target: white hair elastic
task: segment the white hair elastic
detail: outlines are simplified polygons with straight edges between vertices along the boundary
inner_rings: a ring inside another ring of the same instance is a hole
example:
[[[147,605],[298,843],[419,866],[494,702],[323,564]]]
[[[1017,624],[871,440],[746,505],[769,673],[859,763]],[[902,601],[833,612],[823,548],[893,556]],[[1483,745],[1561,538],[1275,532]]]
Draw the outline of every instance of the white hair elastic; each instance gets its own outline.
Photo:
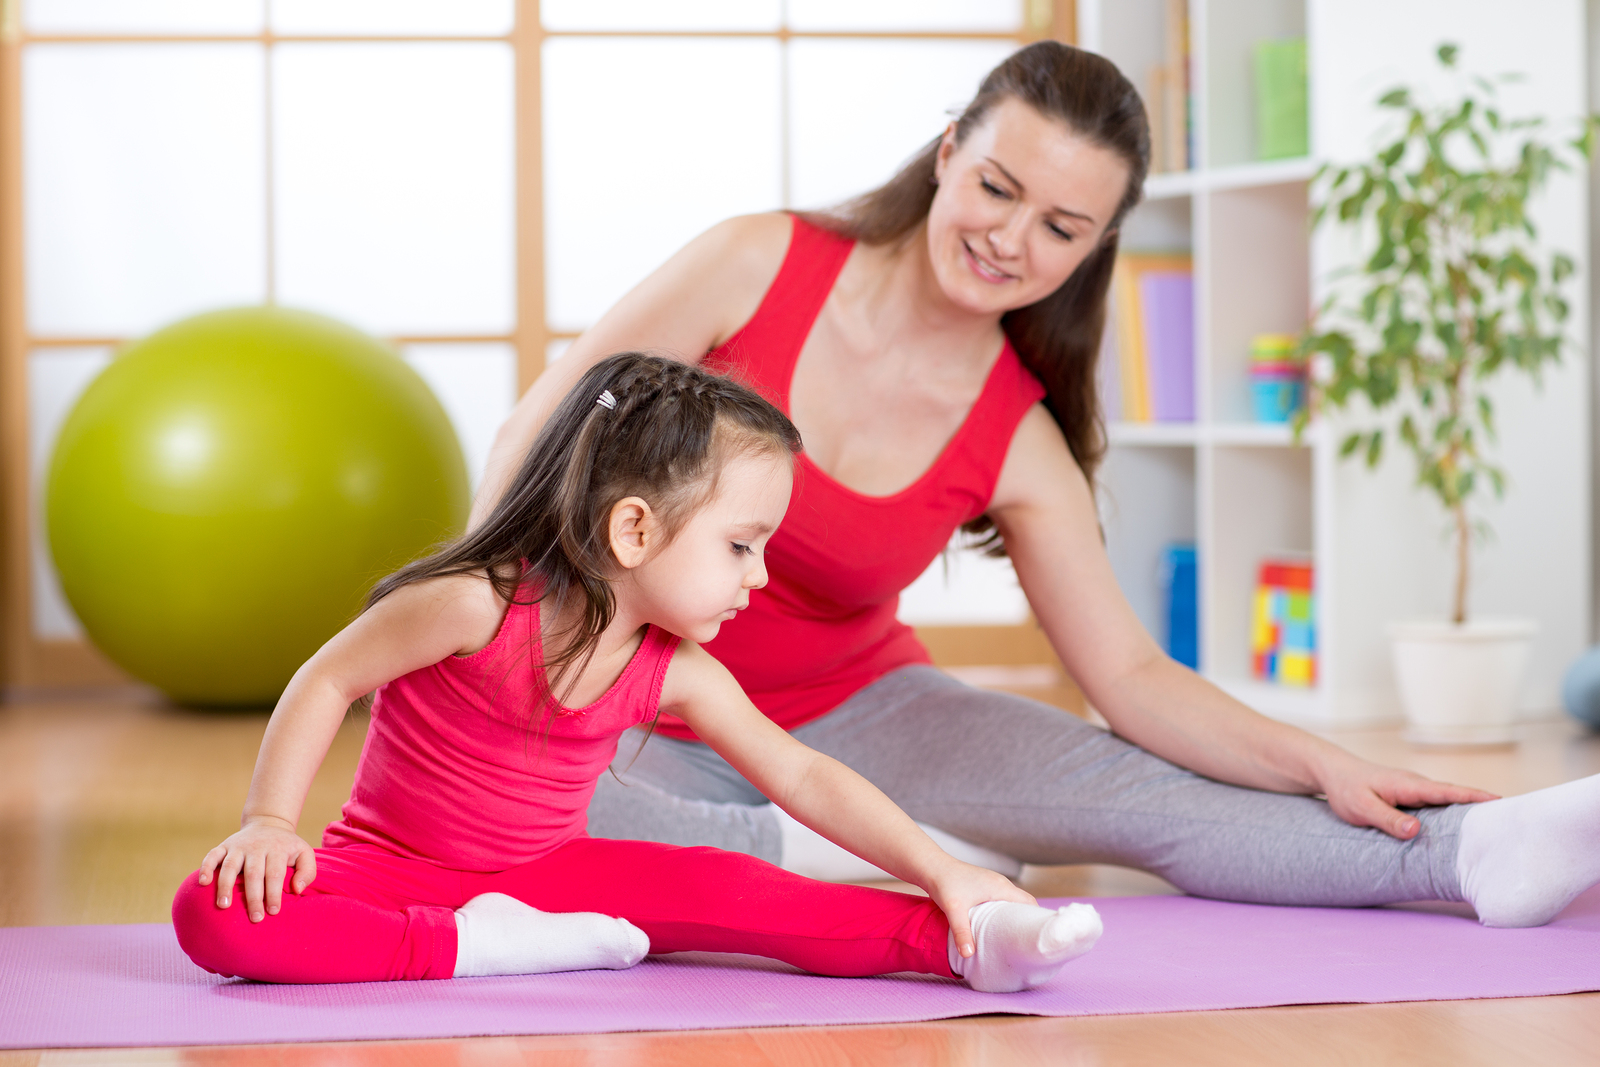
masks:
[[[609,410],[614,410],[616,405],[616,399],[612,393],[608,390],[604,390],[596,399],[597,404]]]

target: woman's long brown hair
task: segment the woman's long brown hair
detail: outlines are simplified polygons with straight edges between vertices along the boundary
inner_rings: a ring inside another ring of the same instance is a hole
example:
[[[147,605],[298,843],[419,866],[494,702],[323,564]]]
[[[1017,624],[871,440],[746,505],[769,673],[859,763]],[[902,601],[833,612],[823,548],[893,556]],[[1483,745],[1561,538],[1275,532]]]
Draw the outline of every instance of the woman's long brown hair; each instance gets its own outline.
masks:
[[[721,467],[734,456],[755,452],[789,456],[801,448],[799,432],[785,415],[745,385],[670,358],[629,351],[608,357],[587,371],[562,401],[534,441],[516,475],[488,517],[464,537],[380,580],[369,595],[367,608],[406,585],[438,577],[467,574],[485,577],[507,604],[539,603],[559,620],[571,617],[539,661],[530,713],[553,702],[553,686],[565,690],[583,671],[617,609],[611,585],[617,566],[608,538],[611,509],[621,499],[636,495],[649,503],[669,542],[696,508],[714,496]]]
[[[1106,303],[1118,246],[1116,227],[1140,199],[1149,164],[1150,136],[1145,108],[1135,88],[1108,59],[1058,42],[1042,40],[1017,51],[986,76],[977,94],[954,123],[954,139],[960,145],[1001,100],[1018,99],[1121,158],[1129,170],[1127,185],[1103,242],[1055,292],[1036,303],[1005,313],[1001,324],[1022,362],[1047,390],[1045,404],[1064,434],[1071,453],[1092,484],[1106,448],[1104,422],[1097,391],[1096,366],[1105,325]],[[884,185],[831,210],[806,216],[821,226],[873,246],[903,241],[926,221],[936,190],[933,177],[941,138],[935,138]],[[992,521],[983,515],[965,528],[969,533],[985,535],[996,550]]]

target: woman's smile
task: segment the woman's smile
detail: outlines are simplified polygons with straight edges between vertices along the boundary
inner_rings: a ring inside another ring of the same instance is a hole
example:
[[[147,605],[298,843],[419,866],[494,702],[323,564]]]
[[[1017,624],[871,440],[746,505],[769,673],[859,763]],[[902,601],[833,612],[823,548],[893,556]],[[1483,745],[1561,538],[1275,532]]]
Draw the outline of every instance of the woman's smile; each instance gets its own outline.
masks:
[[[969,266],[976,275],[983,280],[992,284],[1002,284],[1015,280],[1016,276],[1001,270],[986,259],[976,253],[969,242],[964,240],[962,244]]]

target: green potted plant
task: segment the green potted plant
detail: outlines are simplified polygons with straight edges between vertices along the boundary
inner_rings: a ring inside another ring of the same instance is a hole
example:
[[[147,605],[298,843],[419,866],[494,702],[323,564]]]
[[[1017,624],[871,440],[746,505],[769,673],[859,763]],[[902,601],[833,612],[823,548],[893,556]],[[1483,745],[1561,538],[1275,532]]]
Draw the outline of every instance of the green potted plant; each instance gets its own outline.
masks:
[[[1596,120],[1586,117],[1575,140],[1553,142],[1540,118],[1507,119],[1499,110],[1495,81],[1459,74],[1455,45],[1437,48],[1439,63],[1460,76],[1457,96],[1445,103],[1429,103],[1408,87],[1394,88],[1377,102],[1394,116],[1393,128],[1373,157],[1359,163],[1323,166],[1314,181],[1314,226],[1350,227],[1364,260],[1330,279],[1330,292],[1301,341],[1301,350],[1311,360],[1310,407],[1297,418],[1298,433],[1312,414],[1342,413],[1341,454],[1377,467],[1391,441],[1411,453],[1419,485],[1449,514],[1455,573],[1453,601],[1448,621],[1394,623],[1389,627],[1409,738],[1424,743],[1470,744],[1509,742],[1517,695],[1537,624],[1529,620],[1487,620],[1470,613],[1472,542],[1485,528],[1476,509],[1486,492],[1503,495],[1507,478],[1490,453],[1497,432],[1490,383],[1503,374],[1523,373],[1536,380],[1573,345],[1564,330],[1569,308],[1563,293],[1576,271],[1571,257],[1541,247],[1528,208],[1551,175],[1589,156]]]

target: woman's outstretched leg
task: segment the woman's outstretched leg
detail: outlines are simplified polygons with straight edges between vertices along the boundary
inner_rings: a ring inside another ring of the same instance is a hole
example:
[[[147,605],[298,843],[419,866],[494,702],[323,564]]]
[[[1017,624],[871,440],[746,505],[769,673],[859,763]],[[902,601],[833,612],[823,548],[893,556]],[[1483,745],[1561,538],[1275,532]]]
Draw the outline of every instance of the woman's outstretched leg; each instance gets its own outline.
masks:
[[[1456,862],[1464,805],[1417,810],[1422,829],[1410,842],[1344,823],[1323,800],[1228,785],[1196,775],[1056,708],[1012,695],[971,688],[930,667],[907,667],[882,678],[827,717],[796,730],[797,739],[848,764],[883,790],[913,818],[1033,864],[1110,863],[1151,871],[1190,893],[1218,899],[1288,905],[1361,906],[1413,900],[1463,900]]]

